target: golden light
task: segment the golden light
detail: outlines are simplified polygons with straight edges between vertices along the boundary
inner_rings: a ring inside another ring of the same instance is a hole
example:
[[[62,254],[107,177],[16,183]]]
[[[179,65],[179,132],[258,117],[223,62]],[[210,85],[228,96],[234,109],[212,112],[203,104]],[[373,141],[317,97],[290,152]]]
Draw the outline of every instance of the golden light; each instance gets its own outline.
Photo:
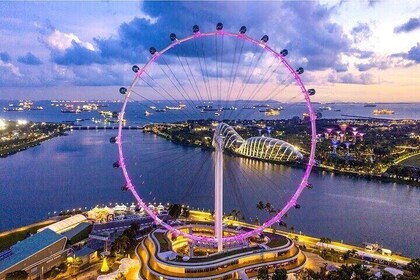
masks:
[[[17,121],[17,125],[26,125],[28,122],[29,121],[20,119],[18,120]]]
[[[106,256],[103,260],[103,261],[100,271],[103,273],[105,273],[109,271],[109,267],[107,263]]]
[[[7,125],[8,124],[4,121],[6,120],[0,119],[0,129],[5,129]]]

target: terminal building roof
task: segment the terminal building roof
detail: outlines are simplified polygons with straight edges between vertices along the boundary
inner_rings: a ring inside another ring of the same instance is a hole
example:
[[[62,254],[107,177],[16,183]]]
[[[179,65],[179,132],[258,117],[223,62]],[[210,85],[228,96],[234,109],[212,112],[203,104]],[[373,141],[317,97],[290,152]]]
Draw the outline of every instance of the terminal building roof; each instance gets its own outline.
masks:
[[[75,215],[55,223],[45,227],[38,230],[38,232],[40,232],[47,228],[57,233],[61,233],[65,231],[67,231],[81,223],[87,220],[87,218],[80,214],[76,214],[78,215]]]
[[[24,240],[19,242],[11,247],[7,255],[4,259],[0,260],[0,272],[1,272],[20,262],[21,262],[35,254],[50,245],[62,239],[66,239],[67,238],[49,229],[46,229],[32,236],[31,236]]]

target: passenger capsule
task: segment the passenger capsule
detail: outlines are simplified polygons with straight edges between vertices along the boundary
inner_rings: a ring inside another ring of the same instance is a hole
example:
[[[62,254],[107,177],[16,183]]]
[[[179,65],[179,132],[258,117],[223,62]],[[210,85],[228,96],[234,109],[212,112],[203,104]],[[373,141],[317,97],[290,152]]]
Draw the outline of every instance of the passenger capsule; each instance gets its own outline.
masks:
[[[124,95],[125,94],[127,93],[127,88],[123,87],[122,86],[119,90],[120,93]]]
[[[281,221],[278,222],[279,226],[287,227],[287,224],[283,221],[279,220]]]
[[[262,42],[267,43],[269,39],[270,38],[266,35],[264,35],[261,39]]]
[[[223,29],[223,25],[220,21],[218,24],[217,22],[216,29],[217,30],[222,30]]]
[[[156,52],[156,48],[152,47],[150,47],[149,51],[153,56]]]
[[[194,25],[193,28],[193,33],[195,33],[199,32],[199,26],[198,25]]]
[[[175,41],[177,38],[175,33],[171,33],[170,35],[170,39],[171,41]]]
[[[116,169],[120,167],[120,165],[119,161],[117,161],[113,163],[113,168],[117,168]]]
[[[242,26],[239,31],[240,34],[245,34],[247,30],[246,26]]]
[[[313,187],[313,185],[309,183],[306,185],[307,190],[308,189],[312,189]]]
[[[109,141],[111,142],[109,143],[116,143],[117,141],[117,137],[115,136],[113,137],[111,137]]]
[[[300,204],[295,204],[295,206],[293,206],[297,209],[300,209],[301,208]]]
[[[284,57],[288,55],[288,50],[287,49],[284,49],[279,53]]]
[[[135,65],[132,66],[132,71],[136,73],[140,70],[139,66]]]
[[[316,95],[314,94],[316,93],[315,89],[308,89],[307,91],[310,96]]]
[[[297,74],[302,74],[304,71],[305,70],[301,67],[299,67],[296,71]]]
[[[121,188],[122,191],[127,191],[128,189],[127,185],[123,185]]]

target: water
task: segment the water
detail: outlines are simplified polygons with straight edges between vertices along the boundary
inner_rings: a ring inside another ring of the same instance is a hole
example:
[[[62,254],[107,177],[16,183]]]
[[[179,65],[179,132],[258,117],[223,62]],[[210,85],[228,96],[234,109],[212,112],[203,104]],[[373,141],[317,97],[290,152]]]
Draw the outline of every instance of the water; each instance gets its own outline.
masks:
[[[109,139],[116,131],[74,131],[68,136],[51,139],[36,147],[0,160],[0,231],[27,224],[45,218],[49,212],[88,207],[104,203],[133,202],[132,194],[120,191],[123,181],[120,171],[112,169],[112,164],[117,158],[116,146],[109,143]],[[359,245],[365,241],[384,243],[385,247],[415,257],[420,257],[420,189],[403,185],[373,181],[321,172],[312,174],[310,180],[315,187],[311,190],[305,190],[299,201],[302,206],[299,210],[293,209],[286,220],[287,224],[309,235],[323,236]],[[140,194],[148,201],[154,201],[187,203],[193,207],[209,209],[213,206],[212,153],[195,148],[179,146],[158,137],[138,131],[125,131],[125,153],[129,170]],[[294,190],[303,170],[240,158],[225,156],[225,210],[240,209],[248,222],[258,216],[261,221],[268,215],[256,209],[256,203],[260,200],[271,203],[276,207],[282,207]]]
[[[222,102],[220,105],[216,103],[210,104],[215,107],[226,107],[235,106],[239,109],[236,111],[226,111],[222,112],[220,117],[215,117],[213,112],[204,113],[200,113],[200,109],[187,107],[185,110],[173,110],[162,113],[158,113],[148,107],[152,105],[158,108],[163,108],[167,105],[174,105],[174,104],[156,101],[157,102],[133,102],[128,104],[126,119],[130,121],[127,125],[141,125],[152,122],[170,122],[181,121],[189,119],[202,119],[213,118],[222,119],[226,118],[230,119],[234,118],[238,119],[266,119],[291,118],[295,116],[301,117],[303,113],[308,111],[303,103],[284,104],[273,102]],[[376,108],[364,107],[362,103],[337,103],[335,104],[328,104],[333,109],[329,111],[321,111],[323,118],[332,119],[342,118],[349,119],[355,118],[341,115],[348,115],[368,117],[378,117],[388,119],[420,119],[419,111],[420,109],[420,103],[378,103]],[[77,114],[60,113],[60,108],[51,106],[51,101],[36,101],[33,106],[41,106],[45,109],[41,111],[5,112],[0,109],[0,118],[13,120],[24,119],[35,121],[55,122],[70,121],[76,121],[77,118],[83,120],[75,123],[81,125],[103,125],[103,118],[98,111],[84,112]],[[280,112],[280,116],[274,117],[269,117],[260,112],[258,108],[249,110],[241,109],[245,106],[251,106],[258,104],[270,104],[274,107],[282,106],[286,109]],[[395,111],[394,115],[387,115],[373,116],[373,109],[387,108]],[[101,108],[101,110],[110,111],[120,111],[122,103],[112,102],[108,102],[109,107]],[[12,101],[0,100],[0,108],[7,107],[11,104],[18,105],[19,101]],[[326,104],[313,104],[314,109],[317,110]],[[146,110],[153,113],[151,116],[145,118],[144,113]],[[92,118],[101,122],[96,124],[92,122]],[[204,105],[197,102],[196,105]],[[82,105],[86,103],[78,103],[78,105]]]

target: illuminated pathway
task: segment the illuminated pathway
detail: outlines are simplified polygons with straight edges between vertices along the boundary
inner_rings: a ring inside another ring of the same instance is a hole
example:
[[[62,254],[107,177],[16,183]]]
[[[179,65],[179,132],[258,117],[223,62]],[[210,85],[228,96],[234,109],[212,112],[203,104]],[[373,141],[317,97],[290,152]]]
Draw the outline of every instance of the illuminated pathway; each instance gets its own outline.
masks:
[[[143,279],[218,279],[222,277],[225,279],[238,279],[238,273],[246,274],[250,277],[254,277],[261,266],[267,265],[272,273],[275,268],[284,268],[290,272],[294,272],[298,271],[304,267],[306,263],[306,257],[294,243],[290,239],[283,236],[270,234],[271,238],[265,237],[266,242],[262,243],[255,243],[251,246],[245,245],[228,249],[222,252],[217,253],[216,248],[201,247],[197,244],[194,249],[211,251],[209,255],[188,257],[184,254],[178,253],[184,248],[188,247],[188,239],[181,236],[175,238],[167,231],[158,229],[148,235],[137,248],[136,253],[141,263],[141,270],[140,274]],[[191,231],[202,234],[213,234],[213,228],[212,223],[206,224],[196,224],[192,222],[190,224],[179,227],[180,230]],[[233,234],[235,230],[224,228],[224,234]]]

